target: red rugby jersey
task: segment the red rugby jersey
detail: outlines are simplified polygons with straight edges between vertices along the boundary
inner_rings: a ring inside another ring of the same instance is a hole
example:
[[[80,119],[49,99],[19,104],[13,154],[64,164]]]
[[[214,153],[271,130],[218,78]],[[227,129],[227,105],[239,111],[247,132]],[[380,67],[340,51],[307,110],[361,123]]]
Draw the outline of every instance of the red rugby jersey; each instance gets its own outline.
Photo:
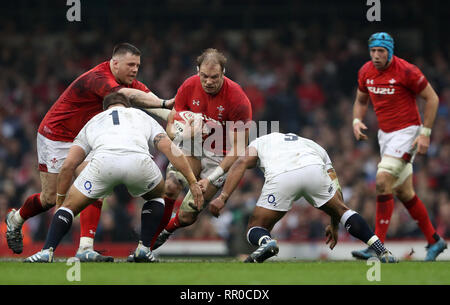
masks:
[[[202,113],[203,119],[206,124],[212,123],[211,126],[218,123],[222,125],[224,131],[222,146],[222,152],[225,156],[227,152],[227,140],[226,121],[233,122],[241,121],[245,123],[252,120],[252,110],[250,101],[242,89],[238,84],[224,76],[224,81],[222,87],[218,93],[214,95],[209,94],[205,92],[201,85],[200,78],[197,74],[187,79],[178,90],[175,99],[175,103],[174,107],[177,112],[184,111],[191,111],[195,113]],[[212,131],[212,135],[216,131]],[[213,149],[216,146],[212,145]]]
[[[43,119],[39,127],[38,132],[47,138],[56,141],[72,142],[84,125],[94,116],[102,111],[102,104],[105,96],[124,87],[138,89],[145,92],[151,91],[145,85],[135,79],[131,85],[119,84],[110,70],[109,61],[106,61],[86,72],[73,81],[52,106]]]
[[[427,86],[428,82],[426,78],[420,70],[414,65],[398,57],[393,56],[393,60],[388,68],[382,71],[377,70],[370,60],[360,68],[358,75],[358,87],[360,91],[369,94],[378,120],[379,128],[385,132],[391,132],[405,128],[412,125],[420,125],[421,121],[416,101],[416,96]]]

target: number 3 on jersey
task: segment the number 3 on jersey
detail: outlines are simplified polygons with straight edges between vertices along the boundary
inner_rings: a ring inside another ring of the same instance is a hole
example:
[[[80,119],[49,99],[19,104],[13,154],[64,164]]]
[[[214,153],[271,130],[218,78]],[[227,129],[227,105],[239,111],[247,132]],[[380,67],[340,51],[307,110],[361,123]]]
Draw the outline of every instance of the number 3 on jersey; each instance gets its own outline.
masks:
[[[118,125],[120,124],[119,120],[118,111],[116,110],[114,110],[109,114],[112,115],[113,123],[114,125]]]

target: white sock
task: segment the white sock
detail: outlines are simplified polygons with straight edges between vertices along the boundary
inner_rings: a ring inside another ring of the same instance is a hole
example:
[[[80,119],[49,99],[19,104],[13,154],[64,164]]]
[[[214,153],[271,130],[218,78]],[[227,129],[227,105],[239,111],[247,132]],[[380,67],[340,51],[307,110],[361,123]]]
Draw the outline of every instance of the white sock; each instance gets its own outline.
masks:
[[[80,240],[79,249],[83,251],[88,250],[93,250],[93,247],[94,239],[89,237],[80,237]]]
[[[25,221],[20,215],[19,210],[20,212],[20,208],[17,212],[16,210],[12,218],[13,222],[16,226],[21,227]]]

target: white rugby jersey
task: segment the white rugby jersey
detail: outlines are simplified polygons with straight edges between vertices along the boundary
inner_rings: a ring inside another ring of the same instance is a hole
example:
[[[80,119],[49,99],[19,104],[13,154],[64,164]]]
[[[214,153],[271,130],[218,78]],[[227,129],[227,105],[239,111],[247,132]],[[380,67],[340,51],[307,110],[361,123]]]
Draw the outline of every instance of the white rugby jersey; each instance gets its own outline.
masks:
[[[324,165],[326,170],[332,168],[332,163],[326,151],[319,145],[313,141],[305,138],[300,137],[294,134],[270,133],[270,134],[262,136],[252,141],[249,145],[257,150],[259,161],[258,165],[263,171],[267,180],[279,174],[306,166],[315,164]]]
[[[88,155],[91,150],[95,151],[95,154],[103,152],[117,154],[140,153],[150,155],[149,150],[149,142],[153,147],[153,141],[156,135],[165,132],[161,125],[155,120],[144,112],[138,109],[116,106],[118,107],[112,107],[98,114],[86,123],[72,143],[81,147]]]

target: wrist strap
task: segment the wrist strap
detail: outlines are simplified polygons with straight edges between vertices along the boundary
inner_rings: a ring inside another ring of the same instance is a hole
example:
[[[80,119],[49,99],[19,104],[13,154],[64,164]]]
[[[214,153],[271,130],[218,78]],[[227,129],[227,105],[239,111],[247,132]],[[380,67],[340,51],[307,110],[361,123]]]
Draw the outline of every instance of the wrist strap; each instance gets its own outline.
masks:
[[[357,123],[361,122],[362,121],[358,118],[354,118],[353,120],[353,124],[352,122],[353,126]]]
[[[213,172],[206,178],[211,182],[215,181],[217,179],[225,173],[221,166],[217,166]]]
[[[420,135],[423,135],[429,137],[431,134],[432,129],[430,128],[426,128],[428,127],[421,126],[420,131]]]
[[[163,100],[162,103],[162,108],[166,108],[166,104],[167,100]]]

